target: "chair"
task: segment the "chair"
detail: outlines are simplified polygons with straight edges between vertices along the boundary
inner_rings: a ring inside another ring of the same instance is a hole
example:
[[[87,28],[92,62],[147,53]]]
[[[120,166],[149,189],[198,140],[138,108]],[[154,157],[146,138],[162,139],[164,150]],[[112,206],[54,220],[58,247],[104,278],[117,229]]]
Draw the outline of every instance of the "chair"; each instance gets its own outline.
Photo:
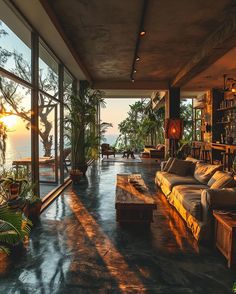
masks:
[[[111,147],[110,146],[110,145],[106,143],[102,143],[104,144],[101,144],[101,149],[102,159],[104,154],[105,155],[106,155],[108,159],[109,157],[109,155],[114,155],[115,158],[115,149]]]

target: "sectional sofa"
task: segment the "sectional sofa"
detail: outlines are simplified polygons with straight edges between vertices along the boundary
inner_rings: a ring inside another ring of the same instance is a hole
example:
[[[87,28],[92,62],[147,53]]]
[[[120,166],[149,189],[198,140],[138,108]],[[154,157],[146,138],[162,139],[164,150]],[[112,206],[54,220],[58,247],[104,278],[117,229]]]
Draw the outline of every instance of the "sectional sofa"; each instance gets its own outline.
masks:
[[[159,158],[163,159],[165,156],[165,145],[163,144],[158,144],[157,146],[145,145],[143,152],[144,153],[149,154],[149,157],[152,158]]]
[[[236,184],[232,175],[232,174],[222,171],[222,165],[213,165],[200,162],[193,158],[187,156],[186,160],[179,160],[171,157],[167,162],[163,163],[161,171],[157,171],[155,179],[155,183],[159,186],[171,205],[175,207],[187,224],[198,242],[211,240],[213,235],[213,218],[212,213],[213,209],[236,209]]]

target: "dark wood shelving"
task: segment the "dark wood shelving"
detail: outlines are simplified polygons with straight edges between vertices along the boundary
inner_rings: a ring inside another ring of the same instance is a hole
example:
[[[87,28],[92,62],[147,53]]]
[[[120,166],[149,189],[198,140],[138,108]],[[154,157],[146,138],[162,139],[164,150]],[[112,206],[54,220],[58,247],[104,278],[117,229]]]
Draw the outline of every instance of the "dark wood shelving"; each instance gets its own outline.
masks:
[[[224,108],[220,108],[216,110],[218,111],[223,111],[236,109],[236,105],[234,106]]]
[[[229,121],[227,122],[215,122],[218,124],[229,124],[233,123]]]

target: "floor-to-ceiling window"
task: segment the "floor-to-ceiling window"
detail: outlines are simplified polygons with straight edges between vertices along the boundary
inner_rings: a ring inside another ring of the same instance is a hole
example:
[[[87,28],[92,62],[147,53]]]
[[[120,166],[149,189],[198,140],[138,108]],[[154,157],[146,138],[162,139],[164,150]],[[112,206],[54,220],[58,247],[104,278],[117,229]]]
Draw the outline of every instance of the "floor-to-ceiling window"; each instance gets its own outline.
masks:
[[[71,147],[64,127],[64,118],[68,112],[64,106],[69,103],[69,98],[72,93],[72,85],[74,82],[74,78],[48,46],[23,18],[3,1],[0,4],[0,125],[6,134],[5,145],[0,143],[0,148],[5,148],[5,162],[0,162],[0,169],[6,168],[19,167],[23,166],[31,177],[40,183],[40,191],[37,191],[42,197],[61,183],[63,182],[67,175],[68,166],[64,166],[64,160],[59,160],[64,153],[64,149]],[[36,165],[30,166],[37,160],[39,168],[35,169]],[[59,90],[60,82],[63,86],[61,91]],[[37,119],[32,119],[37,112]],[[32,43],[32,39],[37,41]],[[36,82],[34,77],[38,77]]]

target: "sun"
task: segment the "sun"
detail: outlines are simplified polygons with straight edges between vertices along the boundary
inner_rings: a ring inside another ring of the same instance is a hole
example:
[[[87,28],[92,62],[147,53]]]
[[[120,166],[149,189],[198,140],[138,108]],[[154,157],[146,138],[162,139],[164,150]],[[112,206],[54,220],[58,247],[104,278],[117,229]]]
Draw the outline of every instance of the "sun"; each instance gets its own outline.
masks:
[[[17,125],[17,120],[18,122],[17,118],[18,120],[17,116],[13,115],[9,115],[5,116],[1,118],[0,117],[0,121],[4,123],[7,128],[7,129],[11,129]]]

